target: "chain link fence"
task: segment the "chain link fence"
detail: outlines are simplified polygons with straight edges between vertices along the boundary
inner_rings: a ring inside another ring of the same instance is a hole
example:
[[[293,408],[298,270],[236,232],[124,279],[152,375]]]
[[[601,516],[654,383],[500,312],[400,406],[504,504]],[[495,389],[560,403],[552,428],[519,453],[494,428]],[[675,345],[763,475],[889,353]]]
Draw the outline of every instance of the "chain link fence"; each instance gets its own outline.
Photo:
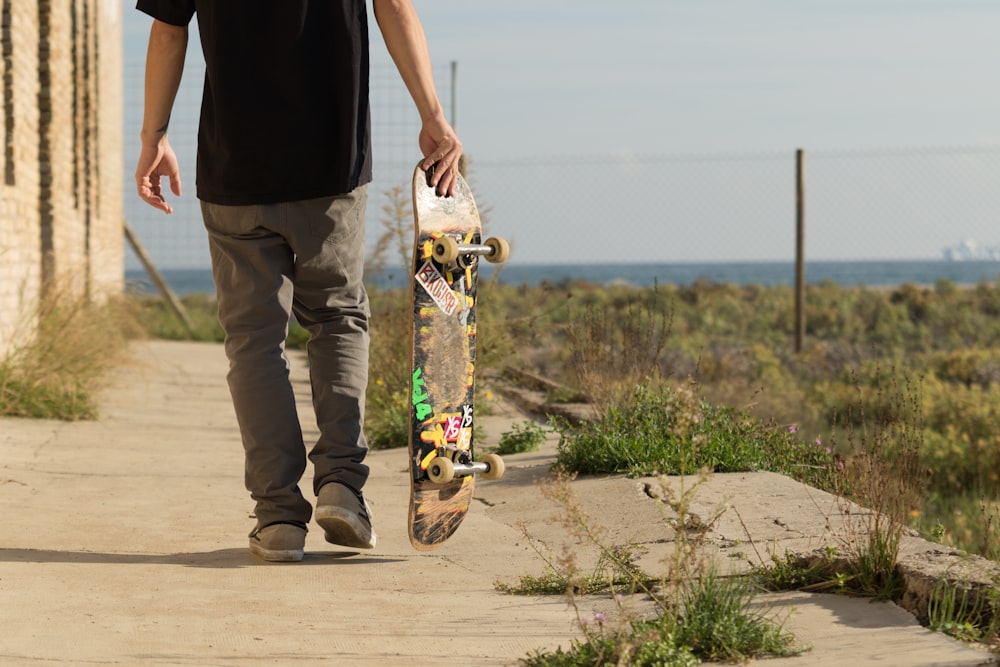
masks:
[[[512,265],[552,264],[559,265],[792,262],[795,255],[795,151],[680,155],[622,154],[491,160],[465,141],[469,156],[468,176],[487,221],[487,233],[508,237],[512,246]],[[806,262],[971,259],[997,263],[992,276],[1000,275],[1000,183],[1000,146],[960,146],[905,150],[806,151]],[[125,213],[156,265],[162,269],[208,269],[210,259],[193,188],[200,87],[186,86],[177,97],[170,134],[186,177],[184,198],[175,202],[175,215],[167,217],[127,196]],[[373,66],[371,75],[374,166],[368,213],[369,247],[383,233],[388,191],[399,186],[408,198],[411,173],[420,156],[417,141],[420,120],[393,66]],[[142,111],[142,63],[126,60],[126,137],[138,137]],[[452,100],[453,70],[449,65],[434,70],[439,94],[446,105]],[[201,80],[204,68],[198,57],[189,57],[185,80]],[[129,255],[126,269],[138,270],[136,257]],[[134,189],[130,174],[126,193]]]
[[[126,57],[124,65],[126,161],[125,208],[126,216],[155,265],[162,269],[207,269],[210,265],[209,251],[198,202],[195,196],[195,167],[197,138],[204,64],[197,46],[193,44],[186,63],[183,83],[178,93],[171,118],[170,139],[180,163],[184,194],[180,199],[168,194],[175,211],[169,217],[147,206],[134,195],[134,161],[138,155],[143,106],[144,57]],[[406,185],[407,194],[412,171],[421,157],[417,141],[420,125],[414,106],[394,67],[373,65],[370,76],[374,159],[373,163],[374,181],[370,187],[368,226],[370,239],[377,235],[382,207],[386,204],[385,192],[398,184]],[[440,98],[448,105],[451,98],[452,66],[435,68],[435,81]],[[129,249],[126,259],[126,270],[134,271],[140,268],[139,260]]]
[[[699,155],[620,155],[496,162],[472,160],[471,176],[480,200],[492,208],[495,231],[512,234],[513,254],[521,262],[677,262],[792,261],[795,250],[795,152]],[[971,259],[1000,260],[1000,147],[954,147],[916,150],[842,151],[805,151],[806,258],[826,261]]]

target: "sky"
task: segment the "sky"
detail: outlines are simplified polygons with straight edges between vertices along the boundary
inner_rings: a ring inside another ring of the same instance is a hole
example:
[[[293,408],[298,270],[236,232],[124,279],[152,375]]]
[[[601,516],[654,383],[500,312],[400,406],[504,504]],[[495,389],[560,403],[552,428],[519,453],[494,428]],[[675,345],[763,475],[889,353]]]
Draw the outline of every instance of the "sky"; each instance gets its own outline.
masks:
[[[461,66],[459,124],[469,153],[500,158],[555,154],[693,152],[894,146],[1000,142],[1000,93],[995,84],[1000,73],[1000,5],[991,1],[935,0],[652,0],[623,3],[563,0],[484,3],[461,0],[417,1],[435,60],[457,60]]]
[[[512,263],[791,260],[794,244],[793,151],[805,147],[810,178],[808,255],[824,259],[940,257],[942,248],[970,238],[1000,246],[999,152],[976,153],[982,147],[1000,148],[1000,4],[992,0],[654,0],[617,3],[576,0],[473,2],[466,0],[415,0],[438,71],[457,62],[457,128],[473,165],[473,188],[490,212],[489,231],[512,238]],[[142,102],[136,102],[148,20],[125,3],[126,147],[137,131]],[[177,105],[194,125],[201,73],[191,64]],[[127,212],[156,246],[171,246],[161,224],[129,204]],[[168,264],[204,261],[196,226],[189,247],[161,260]],[[372,71],[390,62],[372,20]],[[369,206],[369,239],[378,233],[378,203]],[[189,167],[187,198],[193,199],[193,162]],[[126,148],[126,172],[135,163]]]

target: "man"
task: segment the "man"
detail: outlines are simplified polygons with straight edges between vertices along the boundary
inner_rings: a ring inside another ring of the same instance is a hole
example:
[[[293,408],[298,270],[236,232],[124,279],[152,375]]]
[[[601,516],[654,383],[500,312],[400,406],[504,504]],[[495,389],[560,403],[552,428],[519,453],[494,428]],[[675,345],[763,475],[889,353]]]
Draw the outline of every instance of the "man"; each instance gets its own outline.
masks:
[[[255,503],[256,524],[249,538],[250,552],[270,561],[301,561],[312,508],[297,486],[306,468],[306,454],[283,349],[290,313],[310,332],[308,354],[315,412],[321,435],[308,454],[314,468],[315,517],[329,542],[354,548],[373,548],[377,540],[362,490],[368,476],[363,425],[368,362],[368,301],[362,281],[365,203],[371,174],[368,83],[368,33],[365,0],[138,0],[136,8],[154,17],[147,53],[142,145],[135,176],[139,197],[167,214],[173,212],[160,182],[165,177],[174,196],[182,195],[178,163],[167,137],[168,121],[181,78],[191,18],[196,12],[206,68],[199,132],[196,186],[209,239],[221,322],[230,366],[228,380],[246,454],[245,482]],[[423,121],[418,142],[439,194],[453,194],[462,146],[445,118],[434,86],[425,35],[410,0],[373,0],[376,19],[386,45]]]

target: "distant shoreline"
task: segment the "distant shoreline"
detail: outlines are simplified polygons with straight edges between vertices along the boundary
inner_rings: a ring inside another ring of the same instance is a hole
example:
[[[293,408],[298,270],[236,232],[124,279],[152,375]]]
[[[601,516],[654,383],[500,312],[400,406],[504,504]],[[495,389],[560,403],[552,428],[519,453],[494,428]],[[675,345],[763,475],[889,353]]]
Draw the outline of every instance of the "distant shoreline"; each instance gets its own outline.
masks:
[[[706,262],[696,263],[589,264],[510,265],[501,268],[498,280],[501,284],[536,286],[546,284],[559,286],[582,282],[603,286],[626,285],[641,287],[664,285],[688,286],[704,281],[720,284],[757,285],[764,287],[790,286],[794,284],[794,264],[789,262]],[[889,261],[864,260],[860,261],[815,261],[807,263],[805,271],[806,282],[810,284],[829,282],[845,287],[865,287],[875,289],[890,289],[905,284],[932,286],[941,279],[965,286],[973,286],[982,282],[993,283],[1000,280],[1000,261],[893,260]],[[215,293],[210,270],[205,269],[161,269],[161,273],[174,292],[182,294]],[[381,288],[409,287],[409,279],[400,268],[368,277],[369,283]],[[156,293],[155,287],[144,271],[132,269],[124,274],[131,292]],[[484,279],[492,278],[496,269],[491,265],[485,265],[480,275]]]

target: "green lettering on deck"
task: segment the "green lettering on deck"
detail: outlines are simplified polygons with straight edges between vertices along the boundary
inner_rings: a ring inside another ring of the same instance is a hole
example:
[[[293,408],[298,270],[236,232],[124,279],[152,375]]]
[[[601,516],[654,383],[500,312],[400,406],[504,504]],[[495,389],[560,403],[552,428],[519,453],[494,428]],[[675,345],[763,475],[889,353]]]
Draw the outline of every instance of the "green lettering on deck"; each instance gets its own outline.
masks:
[[[429,396],[425,388],[425,383],[422,377],[422,369],[418,368],[413,372],[412,381],[412,404],[415,408],[416,415],[418,420],[423,421],[432,414],[433,410],[427,403]]]

